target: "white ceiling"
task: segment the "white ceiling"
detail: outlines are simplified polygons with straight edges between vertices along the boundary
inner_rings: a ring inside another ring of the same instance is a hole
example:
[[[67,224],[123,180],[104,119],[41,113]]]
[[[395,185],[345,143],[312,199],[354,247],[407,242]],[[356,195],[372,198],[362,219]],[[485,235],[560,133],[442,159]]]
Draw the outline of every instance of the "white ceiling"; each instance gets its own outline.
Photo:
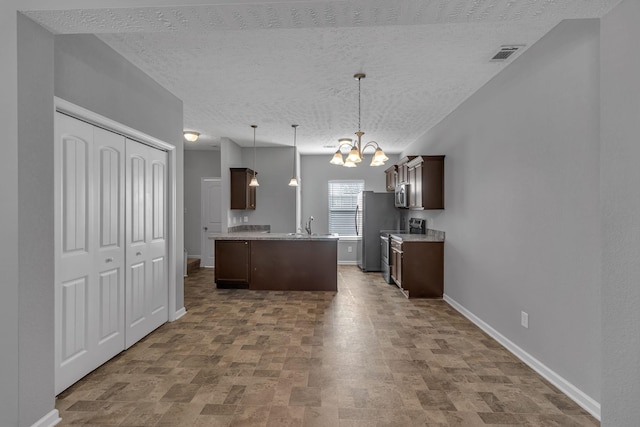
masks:
[[[362,141],[376,140],[387,153],[397,153],[426,132],[511,62],[514,56],[504,63],[488,62],[502,44],[532,45],[563,19],[601,17],[621,0],[362,0],[328,1],[285,0],[273,2],[258,0],[242,2],[229,0],[203,1],[210,5],[54,11],[31,11],[26,14],[56,34],[93,33],[184,101],[184,127],[202,133],[199,142],[185,144],[187,149],[214,149],[228,138],[243,146],[253,145],[251,124],[257,124],[257,146],[293,145],[292,123],[298,124],[298,146],[301,153],[333,153],[340,137],[352,137],[357,128],[357,104],[358,82],[351,77],[358,71],[368,74],[362,82],[362,130],[366,133]]]

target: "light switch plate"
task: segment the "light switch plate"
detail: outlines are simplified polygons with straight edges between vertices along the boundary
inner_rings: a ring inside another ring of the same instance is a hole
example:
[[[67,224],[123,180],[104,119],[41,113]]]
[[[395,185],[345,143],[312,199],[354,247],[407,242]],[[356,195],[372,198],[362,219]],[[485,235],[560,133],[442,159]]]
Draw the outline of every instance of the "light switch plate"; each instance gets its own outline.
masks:
[[[525,327],[523,328],[528,328],[529,326],[529,322],[528,313],[521,311],[521,326]]]

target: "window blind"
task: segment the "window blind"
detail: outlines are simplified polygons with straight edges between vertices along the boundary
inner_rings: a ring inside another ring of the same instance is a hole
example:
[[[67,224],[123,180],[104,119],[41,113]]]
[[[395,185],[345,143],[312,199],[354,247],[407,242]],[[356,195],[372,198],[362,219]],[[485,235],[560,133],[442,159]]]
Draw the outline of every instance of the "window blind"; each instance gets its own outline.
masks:
[[[356,220],[356,210],[359,200],[359,196],[364,189],[364,180],[330,180],[328,184],[329,218],[329,233],[336,233],[340,236],[356,236],[356,221],[360,222],[357,229],[361,230],[361,215]]]

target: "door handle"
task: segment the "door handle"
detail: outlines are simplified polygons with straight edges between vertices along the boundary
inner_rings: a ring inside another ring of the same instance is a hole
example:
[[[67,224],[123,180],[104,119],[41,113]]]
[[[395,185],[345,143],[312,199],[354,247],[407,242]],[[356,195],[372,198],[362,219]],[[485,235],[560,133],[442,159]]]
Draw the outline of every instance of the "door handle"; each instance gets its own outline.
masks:
[[[136,256],[141,256],[142,255],[141,252],[136,252]]]
[[[108,258],[106,258],[105,261],[107,263],[113,262],[114,259],[110,257]]]
[[[208,229],[209,228],[205,226],[203,227],[204,231],[207,231]]]

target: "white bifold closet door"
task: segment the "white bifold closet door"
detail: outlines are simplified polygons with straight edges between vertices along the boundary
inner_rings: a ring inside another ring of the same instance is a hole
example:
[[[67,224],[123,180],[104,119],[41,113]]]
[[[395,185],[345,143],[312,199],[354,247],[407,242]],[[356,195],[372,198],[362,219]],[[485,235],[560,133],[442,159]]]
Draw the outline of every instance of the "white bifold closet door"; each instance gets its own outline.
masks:
[[[168,320],[168,290],[166,249],[167,245],[166,237],[167,225],[166,215],[167,173],[167,153],[127,139],[126,170],[126,343],[127,348]]]
[[[55,386],[57,394],[168,320],[168,301],[166,263],[166,153],[60,113],[56,113],[55,128],[55,281]]]
[[[125,138],[56,112],[55,133],[55,205],[56,213],[55,238],[56,250],[55,293],[56,393],[61,391],[121,351],[125,344],[124,325],[124,243],[124,179]]]

